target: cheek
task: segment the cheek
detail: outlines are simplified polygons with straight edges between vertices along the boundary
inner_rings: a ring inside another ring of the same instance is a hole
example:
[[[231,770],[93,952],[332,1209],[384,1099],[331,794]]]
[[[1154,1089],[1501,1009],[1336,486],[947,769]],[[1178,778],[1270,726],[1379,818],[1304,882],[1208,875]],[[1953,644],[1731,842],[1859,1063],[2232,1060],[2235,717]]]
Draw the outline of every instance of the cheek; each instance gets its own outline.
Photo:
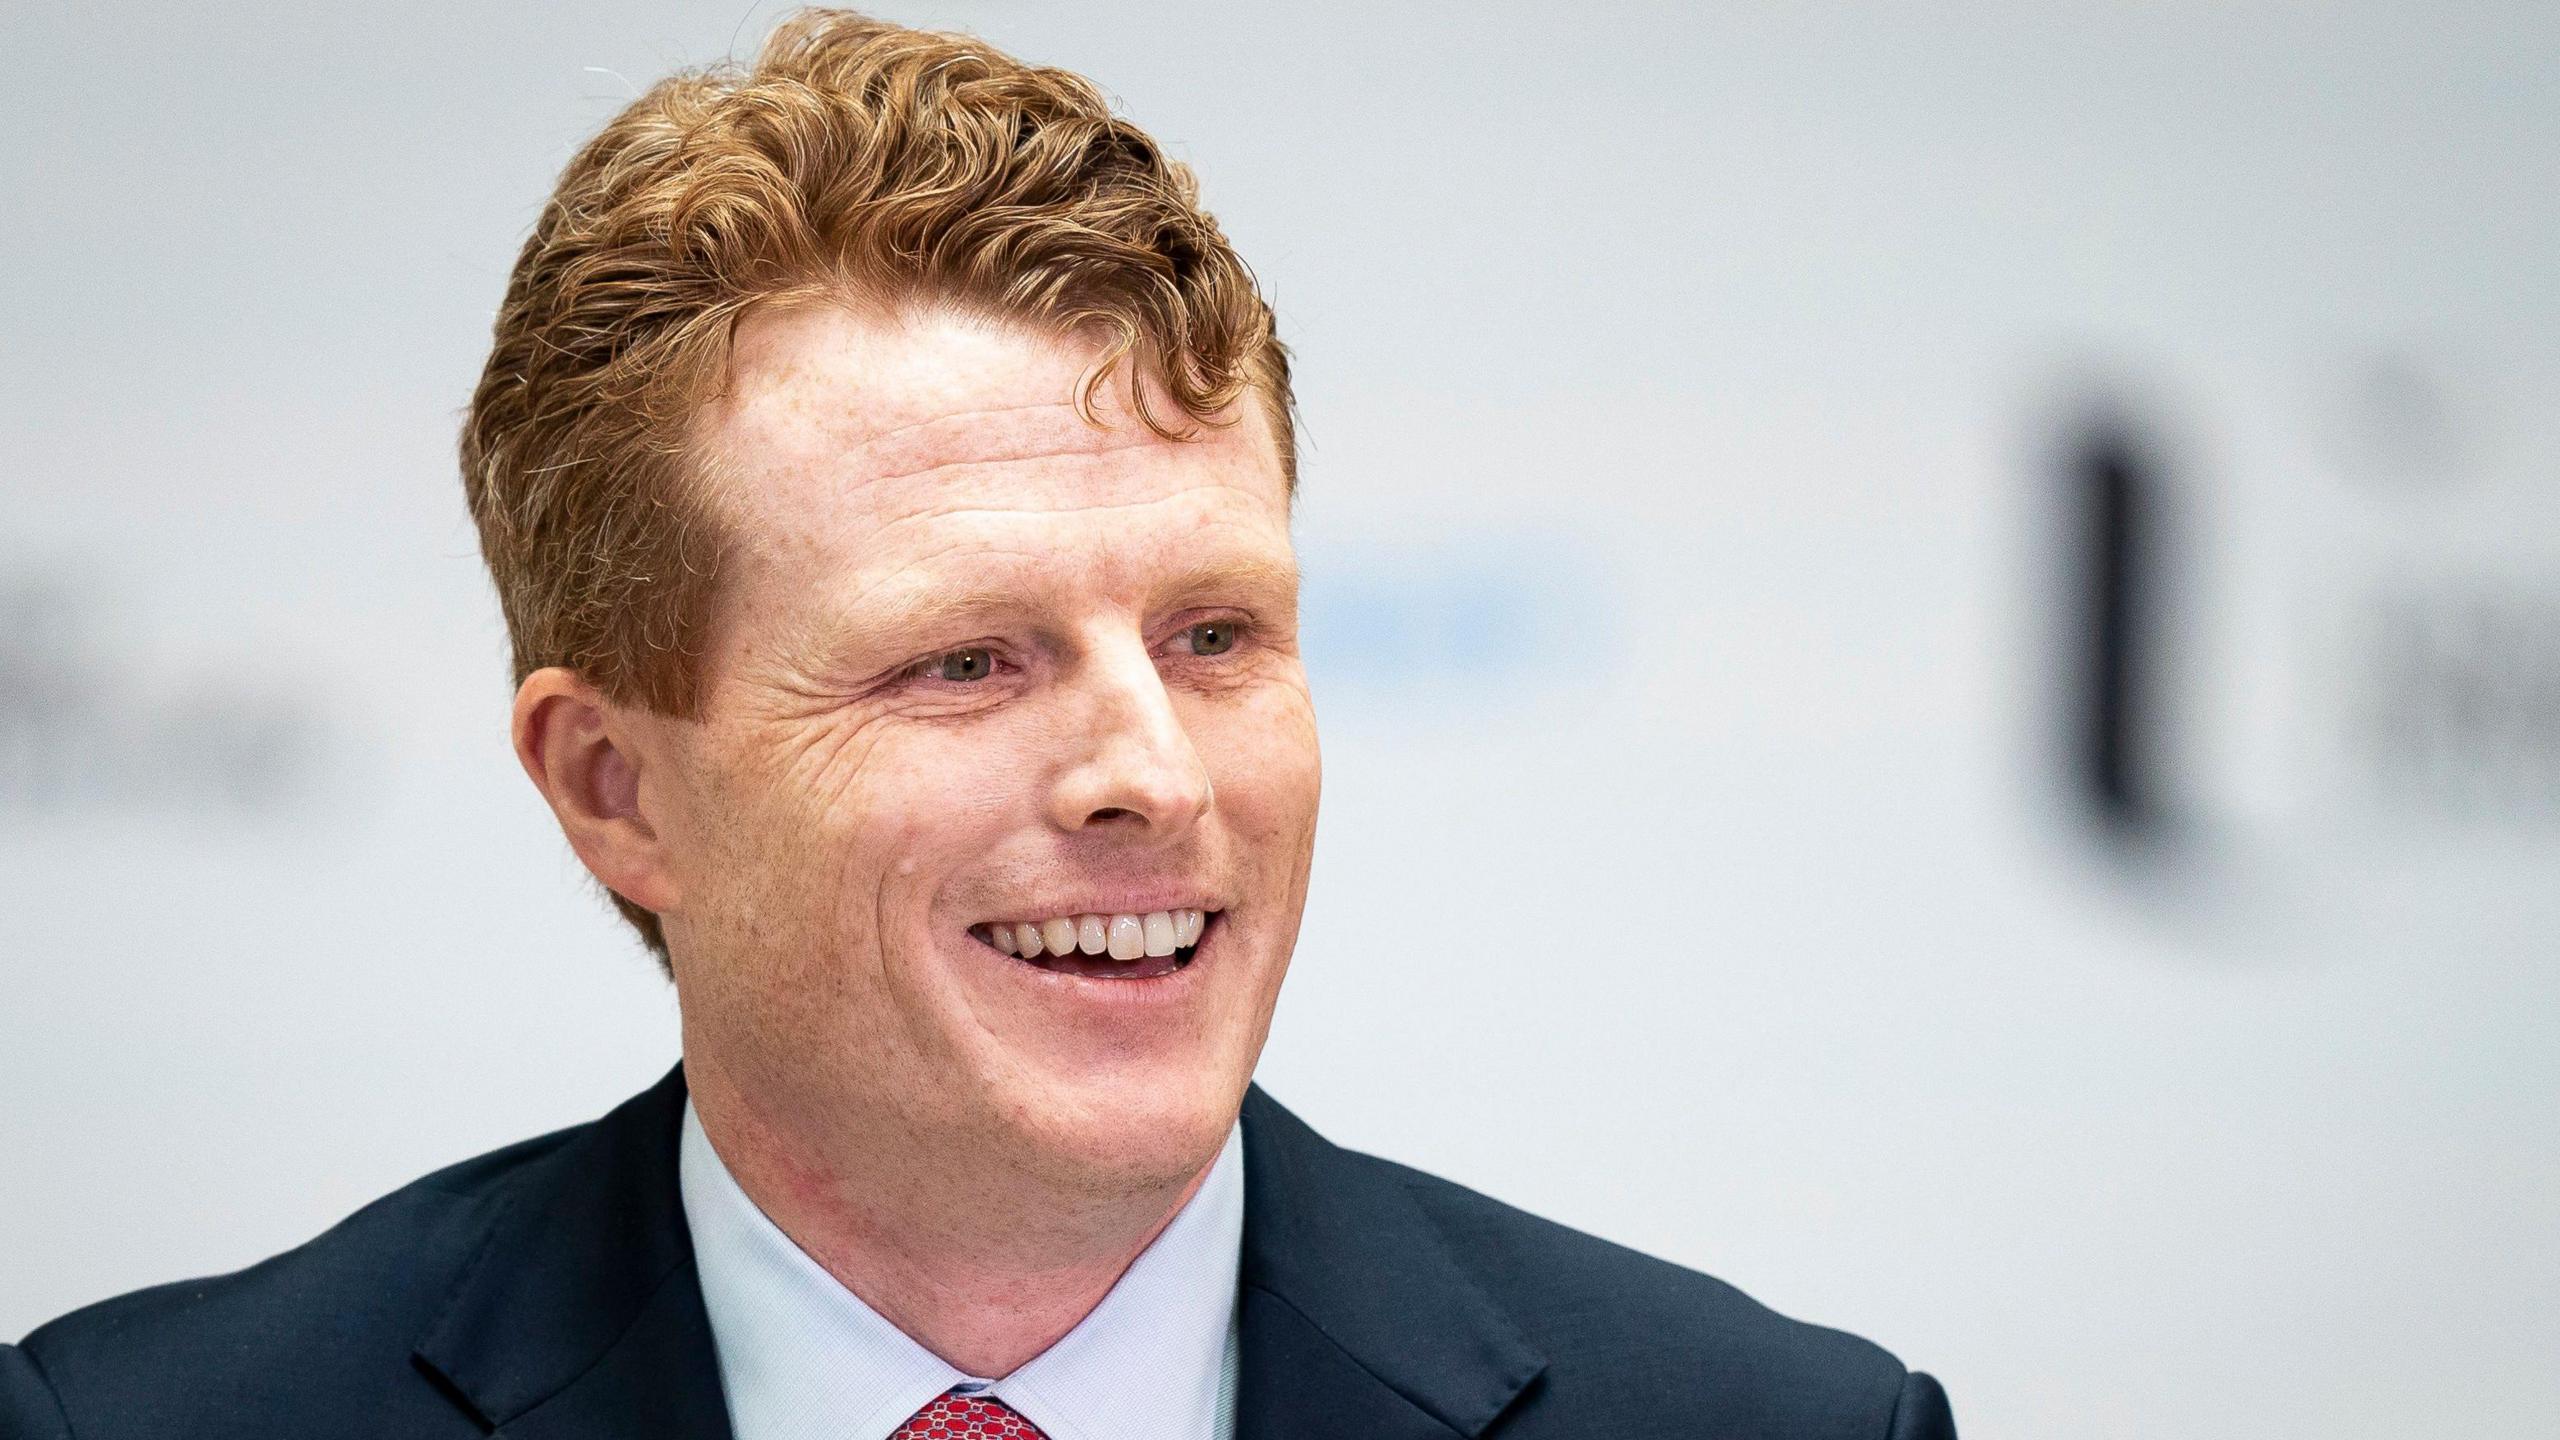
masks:
[[[696,810],[701,820],[695,863],[704,892],[722,897],[737,922],[751,932],[772,936],[787,929],[799,936],[837,924],[847,901],[870,896],[877,887],[861,881],[870,835],[859,818],[880,808],[874,794],[879,772],[870,735],[844,735],[813,727],[790,732],[759,732],[740,740],[698,786]]]
[[[716,812],[718,823],[703,851],[716,883],[761,882],[768,892],[787,891],[804,910],[825,911],[865,930],[931,898],[941,879],[968,869],[1024,803],[1023,788],[1048,768],[1048,758],[1072,739],[1027,708],[1007,723],[944,723],[877,714],[810,716],[771,722],[736,740],[717,769],[703,810]]]
[[[822,855],[823,879],[838,892],[833,902],[848,924],[897,930],[925,916],[949,879],[966,873],[986,855],[1007,814],[1018,808],[1009,787],[1018,786],[1031,767],[1005,762],[1006,749],[966,727],[924,728],[884,737],[867,751],[857,774],[831,777],[803,813]]]
[[[1321,765],[1312,706],[1303,685],[1274,685],[1260,688],[1205,717],[1195,737],[1209,771],[1221,810],[1253,840],[1268,843],[1288,842],[1311,832],[1321,781]]]

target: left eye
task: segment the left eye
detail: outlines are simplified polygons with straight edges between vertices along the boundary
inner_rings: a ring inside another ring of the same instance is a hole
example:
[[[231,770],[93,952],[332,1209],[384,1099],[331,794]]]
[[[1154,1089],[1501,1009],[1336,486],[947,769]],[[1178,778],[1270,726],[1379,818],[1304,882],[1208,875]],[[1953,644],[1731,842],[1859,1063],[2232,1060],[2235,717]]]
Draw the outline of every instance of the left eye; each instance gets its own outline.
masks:
[[[1237,625],[1229,621],[1213,621],[1192,625],[1186,632],[1191,652],[1197,655],[1217,655],[1231,650],[1237,639]]]
[[[965,683],[984,679],[991,673],[993,661],[992,651],[984,647],[971,647],[945,653],[926,662],[919,669],[920,673],[942,680]]]

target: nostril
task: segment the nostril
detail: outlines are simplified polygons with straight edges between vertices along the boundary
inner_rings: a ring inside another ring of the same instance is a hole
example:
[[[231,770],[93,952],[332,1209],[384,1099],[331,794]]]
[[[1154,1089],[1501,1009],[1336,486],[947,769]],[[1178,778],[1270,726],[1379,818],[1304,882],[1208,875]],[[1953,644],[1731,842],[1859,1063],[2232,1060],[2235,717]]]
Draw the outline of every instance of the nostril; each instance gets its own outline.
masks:
[[[1135,818],[1136,812],[1120,807],[1106,807],[1093,811],[1089,820],[1103,820],[1127,817]]]

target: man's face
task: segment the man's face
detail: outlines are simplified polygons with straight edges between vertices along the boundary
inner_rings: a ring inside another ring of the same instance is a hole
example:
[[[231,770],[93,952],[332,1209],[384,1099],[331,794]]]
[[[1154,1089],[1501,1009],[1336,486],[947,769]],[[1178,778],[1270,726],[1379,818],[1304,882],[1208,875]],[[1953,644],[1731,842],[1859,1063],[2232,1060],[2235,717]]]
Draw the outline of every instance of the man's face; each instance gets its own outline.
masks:
[[[935,311],[881,317],[816,304],[754,314],[737,335],[732,386],[698,425],[729,534],[699,722],[662,726],[643,776],[677,889],[664,918],[684,1011],[688,1065],[716,1065],[739,1101],[783,1133],[992,1142],[1070,1186],[1163,1182],[1195,1171],[1217,1150],[1258,1058],[1300,923],[1319,796],[1319,750],[1296,638],[1295,574],[1280,456],[1259,402],[1237,406],[1235,424],[1169,442],[1138,423],[1119,379],[1103,392],[1107,429],[1078,417],[1071,396],[1095,348]],[[1196,944],[1171,957],[1112,958],[1113,919],[1178,913],[1206,911]],[[990,942],[1027,924],[1045,932],[1037,960]],[[1069,959],[1051,954],[1059,920],[1075,922]],[[1105,929],[1103,954],[1084,954],[1090,915]]]

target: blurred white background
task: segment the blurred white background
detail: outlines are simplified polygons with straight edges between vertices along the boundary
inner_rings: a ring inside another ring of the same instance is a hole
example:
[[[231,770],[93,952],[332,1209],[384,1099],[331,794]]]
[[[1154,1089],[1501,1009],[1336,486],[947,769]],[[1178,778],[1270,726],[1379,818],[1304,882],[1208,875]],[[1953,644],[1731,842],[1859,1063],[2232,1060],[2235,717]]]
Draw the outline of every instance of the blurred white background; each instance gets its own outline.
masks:
[[[1308,421],[1300,536],[1329,782],[1315,893],[1260,1081],[1322,1132],[1735,1282],[1781,1310],[1867,1334],[1947,1381],[1967,1436],[2546,1436],[2560,1395],[2560,63],[2552,6],[1289,6],[898,4],[887,11],[1089,73],[1189,162],[1278,305]],[[602,1111],[674,1060],[672,997],[581,872],[507,750],[504,639],[461,500],[451,445],[510,263],[560,164],[642,83],[756,44],[780,6],[188,4],[11,0],[0,42],[0,1021],[0,1337],[128,1287],[248,1264],[433,1166]],[[2073,523],[2077,450],[2100,417],[2128,436],[2153,494],[2139,824],[2099,825],[2070,717],[2090,552]]]

